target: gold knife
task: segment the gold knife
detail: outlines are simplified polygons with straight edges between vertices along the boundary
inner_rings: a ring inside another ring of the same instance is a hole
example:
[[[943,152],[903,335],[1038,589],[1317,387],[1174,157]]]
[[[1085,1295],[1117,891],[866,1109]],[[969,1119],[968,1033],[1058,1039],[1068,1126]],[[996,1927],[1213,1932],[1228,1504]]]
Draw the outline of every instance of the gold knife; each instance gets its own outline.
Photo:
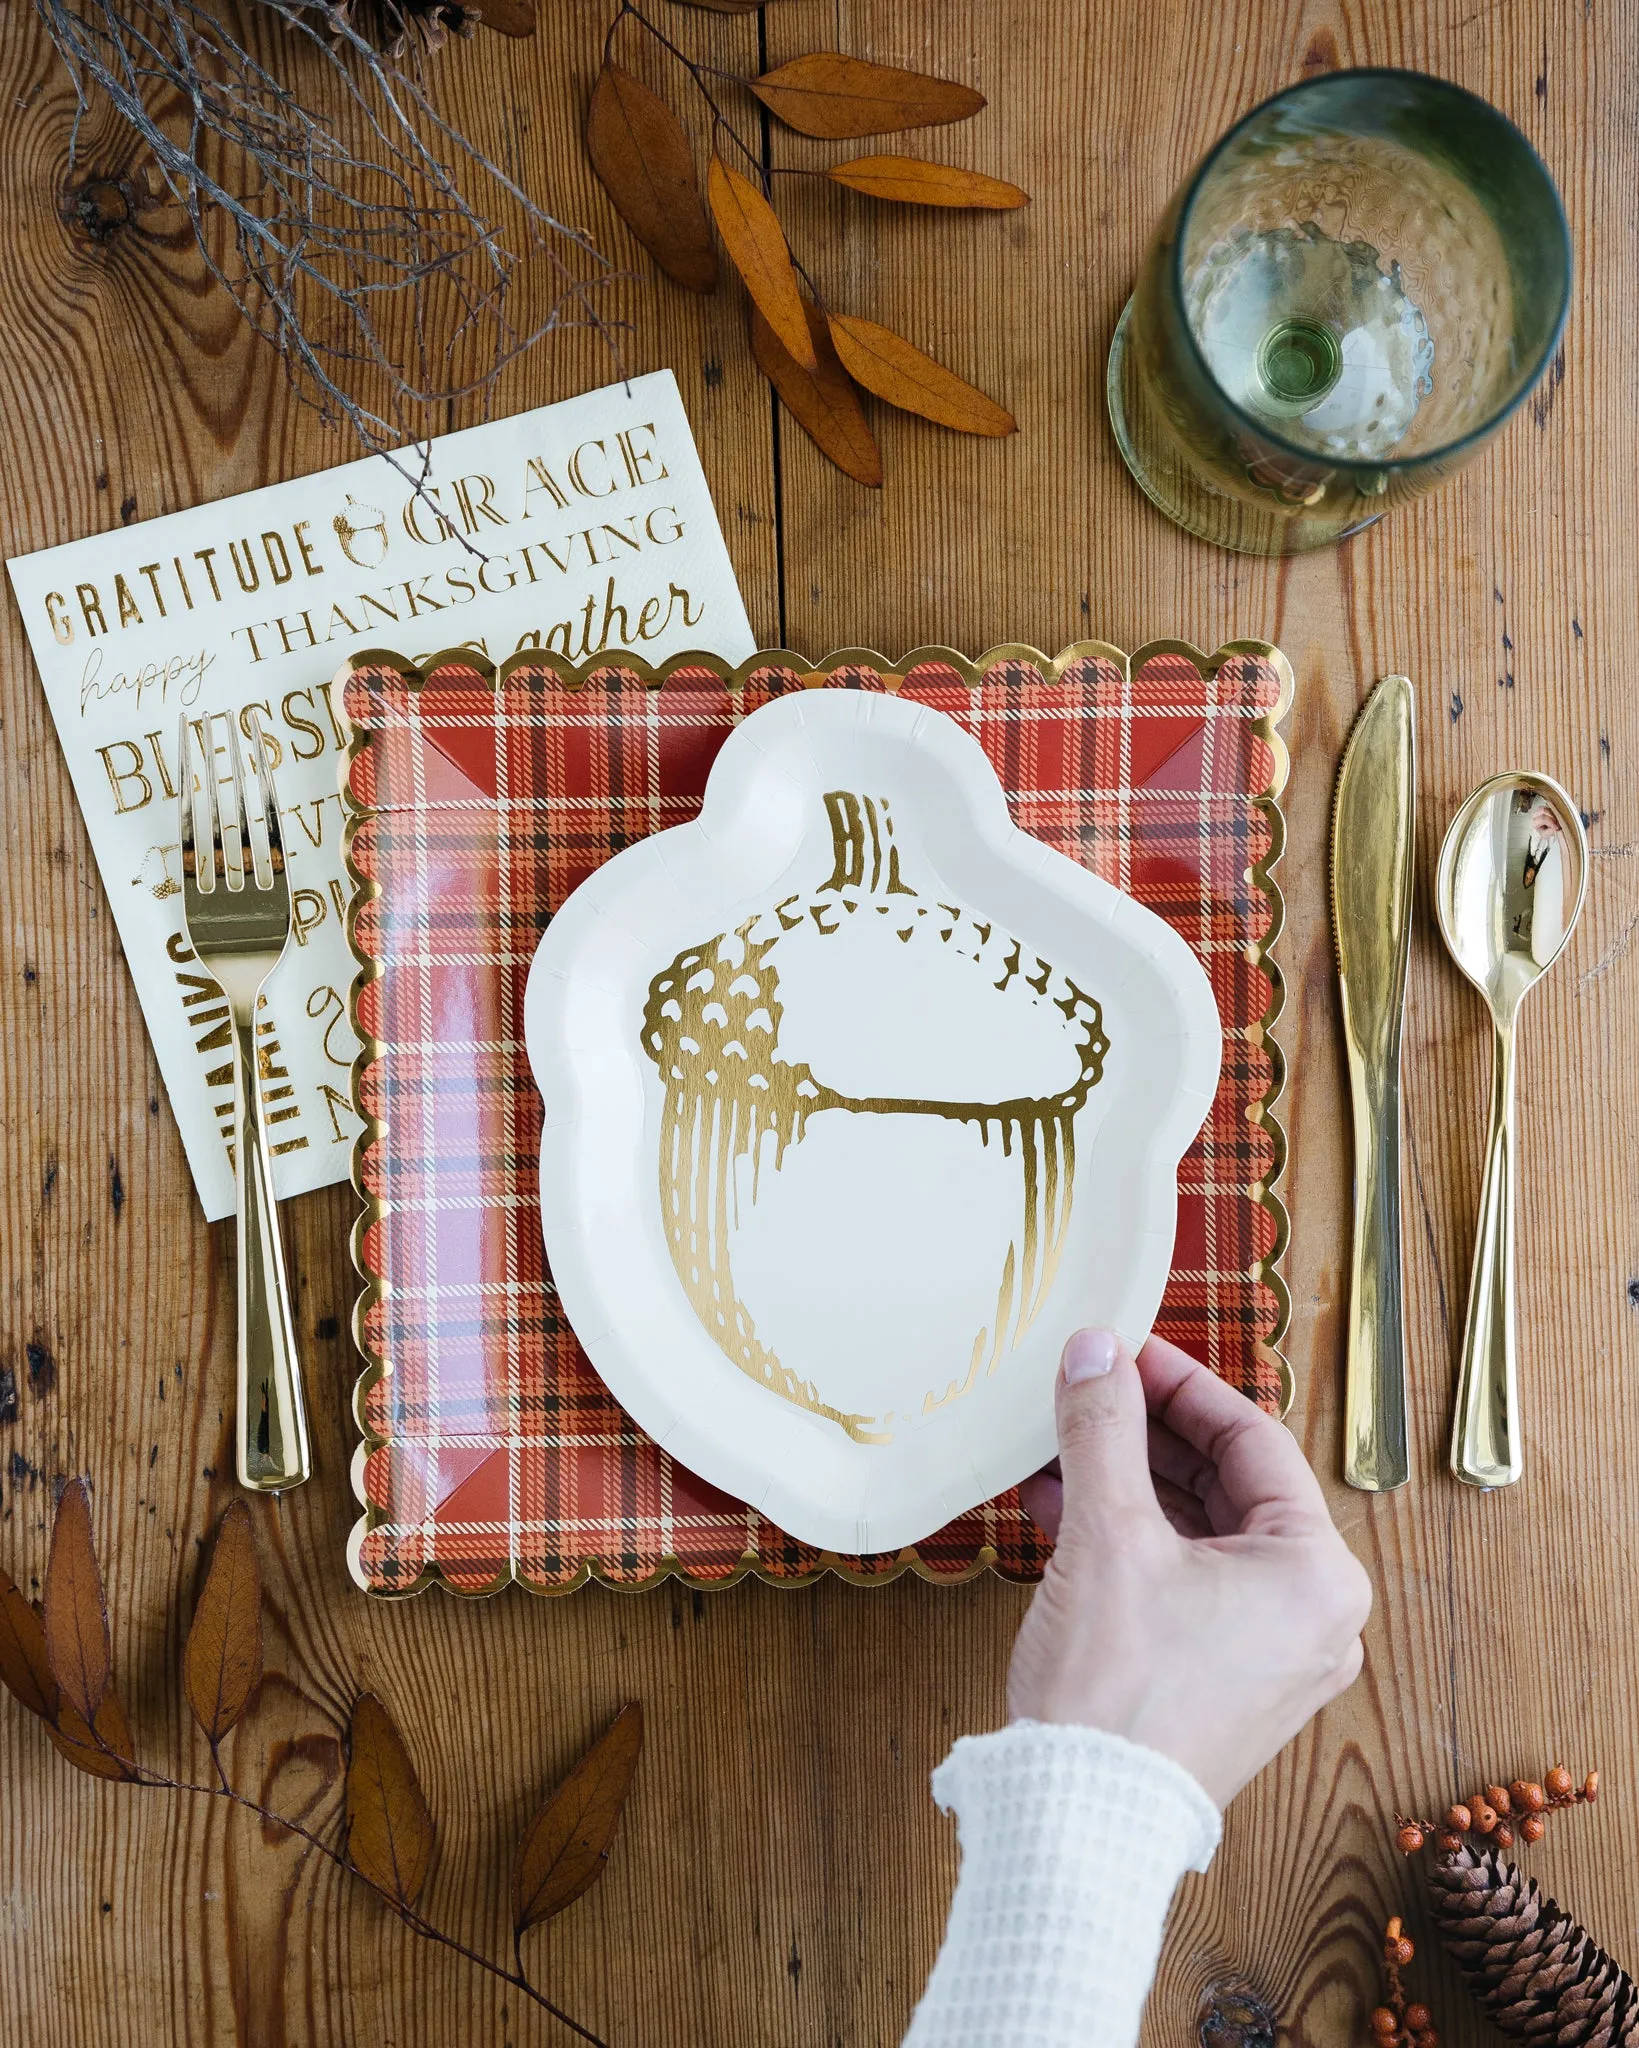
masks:
[[[1351,1487],[1378,1492],[1403,1486],[1409,1476],[1399,1188],[1401,1032],[1410,935],[1415,807],[1414,693],[1409,679],[1394,674],[1380,680],[1356,719],[1342,756],[1333,806],[1331,896],[1352,1106],[1354,1149],[1354,1221],[1346,1354],[1344,1476]]]

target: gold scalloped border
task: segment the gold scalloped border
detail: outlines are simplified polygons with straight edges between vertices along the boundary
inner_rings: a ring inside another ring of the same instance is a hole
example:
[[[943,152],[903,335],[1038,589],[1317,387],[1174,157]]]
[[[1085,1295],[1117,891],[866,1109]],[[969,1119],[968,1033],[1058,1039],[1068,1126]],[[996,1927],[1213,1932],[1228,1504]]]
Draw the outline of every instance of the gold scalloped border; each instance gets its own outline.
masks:
[[[1270,1133],[1273,1157],[1269,1173],[1248,1194],[1274,1221],[1275,1241],[1252,1275],[1276,1297],[1276,1323],[1255,1354],[1277,1379],[1283,1418],[1295,1394],[1291,1369],[1279,1347],[1290,1325],[1291,1296],[1279,1269],[1290,1239],[1290,1215],[1275,1189],[1286,1164],[1288,1140],[1273,1107],[1286,1087],[1286,1063],[1273,1029],[1285,1006],[1285,980],[1271,953],[1284,927],[1285,900],[1273,872],[1286,847],[1285,819],[1280,804],[1290,773],[1290,752],[1276,729],[1292,706],[1296,679],[1287,657],[1273,643],[1249,638],[1224,643],[1209,656],[1182,639],[1156,639],[1129,655],[1109,642],[1080,640],[1051,657],[1025,643],[1001,643],[973,660],[946,646],[919,646],[894,663],[868,648],[840,648],[814,663],[786,650],[762,650],[732,667],[713,653],[683,652],[656,666],[623,649],[573,665],[547,650],[523,649],[497,665],[473,647],[453,646],[418,664],[392,650],[370,648],[348,658],[329,685],[338,728],[348,735],[340,773],[344,859],[353,887],[344,929],[357,969],[349,994],[349,1017],[361,1044],[350,1074],[353,1105],[363,1125],[353,1147],[352,1183],[364,1206],[350,1233],[351,1258],[362,1283],[352,1314],[352,1334],[365,1364],[354,1386],[353,1410],[360,1437],[350,1470],[354,1492],[364,1510],[348,1537],[347,1556],[353,1581],[376,1599],[409,1599],[435,1583],[463,1598],[485,1597],[515,1582],[539,1597],[567,1596],[594,1579],[621,1592],[643,1592],[674,1578],[694,1591],[722,1591],[751,1575],[773,1586],[796,1590],[830,1574],[857,1585],[885,1585],[908,1571],[933,1584],[967,1584],[996,1566],[998,1552],[986,1543],[961,1571],[939,1571],[909,1547],[885,1571],[861,1572],[837,1553],[822,1551],[813,1570],[784,1576],[765,1571],[749,1548],[730,1573],[703,1578],[672,1554],[641,1580],[618,1579],[591,1557],[565,1582],[542,1586],[518,1572],[515,1562],[482,1585],[456,1583],[434,1559],[407,1585],[386,1590],[367,1581],[358,1562],[364,1537],[384,1519],[364,1492],[364,1462],[391,1440],[373,1435],[365,1421],[366,1398],[393,1367],[364,1340],[367,1313],[388,1291],[366,1254],[366,1234],[386,1215],[388,1203],[366,1191],[362,1165],[371,1146],[387,1137],[387,1124],[362,1110],[362,1079],[381,1048],[359,1025],[359,998],[385,966],[358,943],[358,914],[381,894],[380,884],[360,870],[352,854],[358,827],[372,813],[351,792],[351,768],[369,737],[347,714],[344,683],[358,668],[392,668],[414,689],[444,666],[466,667],[496,689],[519,667],[551,668],[569,691],[582,688],[593,675],[619,669],[656,689],[681,670],[710,670],[731,690],[743,688],[753,673],[782,670],[820,687],[840,668],[869,668],[892,686],[914,669],[936,664],[949,668],[972,689],[1000,662],[1025,662],[1055,682],[1073,661],[1097,657],[1120,664],[1128,678],[1155,655],[1180,654],[1208,679],[1233,655],[1267,659],[1280,681],[1277,702],[1252,725],[1271,752],[1270,781],[1251,801],[1267,819],[1270,847],[1249,878],[1270,904],[1270,924],[1251,956],[1270,984],[1270,1004],[1248,1032],[1271,1059],[1270,1085],[1247,1113]]]

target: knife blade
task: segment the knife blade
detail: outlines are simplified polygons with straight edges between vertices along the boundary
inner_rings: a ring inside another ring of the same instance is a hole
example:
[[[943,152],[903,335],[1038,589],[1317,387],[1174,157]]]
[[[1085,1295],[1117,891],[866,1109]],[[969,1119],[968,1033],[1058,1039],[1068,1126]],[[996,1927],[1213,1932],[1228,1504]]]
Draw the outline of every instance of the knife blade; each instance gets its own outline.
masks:
[[[1392,1490],[1409,1479],[1400,1217],[1401,1039],[1411,920],[1415,795],[1414,690],[1407,677],[1382,677],[1356,718],[1340,761],[1332,817],[1331,901],[1351,1099],[1354,1155],[1353,1230],[1345,1373],[1344,1475],[1350,1486],[1369,1491]]]

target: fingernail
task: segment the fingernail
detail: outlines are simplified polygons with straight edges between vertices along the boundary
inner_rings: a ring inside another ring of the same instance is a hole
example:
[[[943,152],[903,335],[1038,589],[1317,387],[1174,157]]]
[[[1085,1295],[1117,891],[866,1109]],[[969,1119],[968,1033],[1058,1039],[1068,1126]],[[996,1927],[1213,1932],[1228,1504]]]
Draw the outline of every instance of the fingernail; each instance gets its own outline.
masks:
[[[1108,1374],[1116,1363],[1120,1350],[1119,1338],[1112,1332],[1098,1327],[1075,1332],[1068,1341],[1063,1352],[1061,1369],[1066,1385],[1073,1385]]]

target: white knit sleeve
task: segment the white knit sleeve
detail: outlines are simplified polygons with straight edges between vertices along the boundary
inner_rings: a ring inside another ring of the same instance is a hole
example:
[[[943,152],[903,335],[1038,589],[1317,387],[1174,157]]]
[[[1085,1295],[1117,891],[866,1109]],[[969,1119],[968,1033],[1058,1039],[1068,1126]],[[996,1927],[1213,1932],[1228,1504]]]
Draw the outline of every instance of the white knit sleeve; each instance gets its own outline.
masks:
[[[1178,1764],[1122,1737],[1087,1728],[1021,1722],[995,1733],[959,1739],[931,1780],[937,1803],[957,1818],[962,1863],[942,1947],[903,2048],[1134,2048],[1174,1888],[1185,1870],[1205,1871],[1220,1837],[1220,1813],[1198,1782]]]

